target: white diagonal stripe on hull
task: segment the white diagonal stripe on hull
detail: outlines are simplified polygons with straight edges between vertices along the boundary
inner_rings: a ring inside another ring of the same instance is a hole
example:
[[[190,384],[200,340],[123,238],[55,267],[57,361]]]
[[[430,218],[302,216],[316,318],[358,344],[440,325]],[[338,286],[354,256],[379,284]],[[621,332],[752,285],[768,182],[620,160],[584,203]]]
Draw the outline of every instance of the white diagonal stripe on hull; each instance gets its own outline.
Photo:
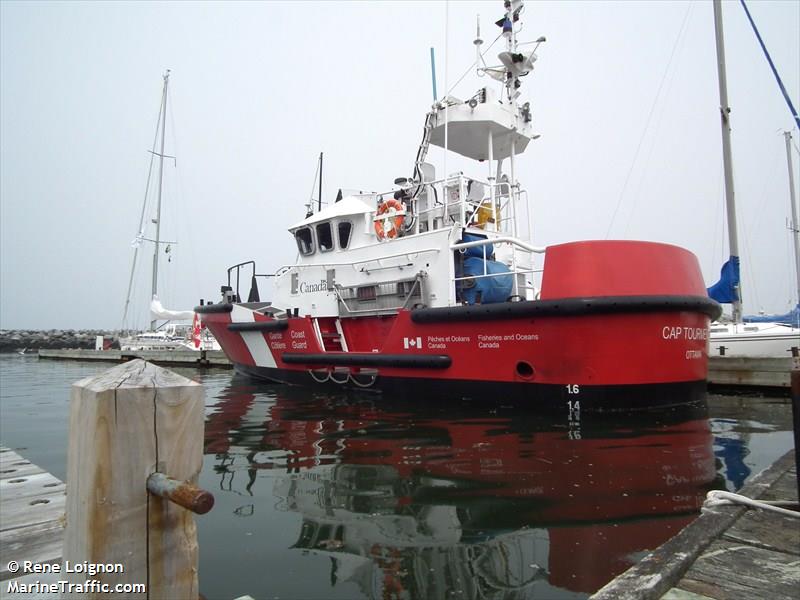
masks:
[[[254,361],[256,366],[275,368],[276,363],[271,351],[262,332],[254,331],[248,332],[239,332],[249,351]],[[251,322],[255,321],[254,315],[253,311],[234,304],[231,313],[231,321],[235,323],[247,322]]]

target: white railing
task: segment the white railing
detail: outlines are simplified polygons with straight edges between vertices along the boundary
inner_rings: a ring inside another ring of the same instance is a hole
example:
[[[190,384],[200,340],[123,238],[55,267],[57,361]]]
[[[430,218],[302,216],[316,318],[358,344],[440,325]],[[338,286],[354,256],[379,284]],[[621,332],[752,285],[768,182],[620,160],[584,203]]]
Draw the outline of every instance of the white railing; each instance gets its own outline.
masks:
[[[333,289],[336,294],[340,306],[344,308],[347,314],[353,315],[382,314],[391,314],[401,310],[407,309],[416,301],[422,301],[424,294],[421,277],[418,276],[410,280],[400,280],[352,286],[335,285]],[[370,294],[360,297],[358,292],[363,289],[368,289]],[[366,308],[353,308],[352,303],[370,305]]]
[[[398,191],[404,191],[413,221],[408,227],[407,234],[415,234],[456,225],[477,227],[488,231],[506,233],[512,236],[519,236],[517,217],[522,212],[528,214],[528,198],[526,192],[506,182],[491,183],[485,180],[469,177],[461,173],[429,182],[404,184],[399,190],[359,195],[377,203],[383,200],[393,199]]]
[[[542,254],[546,252],[546,247],[534,246],[513,237],[504,236],[482,239],[466,242],[455,243],[449,247],[453,250],[457,250],[493,244],[508,243],[530,253],[535,253]],[[486,252],[484,248],[484,258],[486,258]]]

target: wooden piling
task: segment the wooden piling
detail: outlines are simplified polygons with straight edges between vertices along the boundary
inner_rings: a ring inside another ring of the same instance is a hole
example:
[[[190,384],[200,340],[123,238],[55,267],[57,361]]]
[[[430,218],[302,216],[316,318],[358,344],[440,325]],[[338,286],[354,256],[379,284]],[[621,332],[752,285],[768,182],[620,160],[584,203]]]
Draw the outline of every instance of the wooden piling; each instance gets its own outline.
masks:
[[[156,471],[181,481],[196,482],[202,465],[204,416],[204,394],[202,385],[139,359],[117,366],[98,376],[81,380],[72,386],[67,474],[66,526],[64,549],[64,566],[88,564],[121,565],[121,572],[99,573],[91,577],[85,572],[65,573],[65,579],[80,585],[88,579],[96,579],[106,584],[146,584],[148,593],[113,594],[119,598],[178,598],[193,599],[198,597],[198,550],[195,524],[191,512],[165,499],[148,493],[147,478]],[[100,598],[108,595],[92,589],[90,593],[66,593],[65,598]]]

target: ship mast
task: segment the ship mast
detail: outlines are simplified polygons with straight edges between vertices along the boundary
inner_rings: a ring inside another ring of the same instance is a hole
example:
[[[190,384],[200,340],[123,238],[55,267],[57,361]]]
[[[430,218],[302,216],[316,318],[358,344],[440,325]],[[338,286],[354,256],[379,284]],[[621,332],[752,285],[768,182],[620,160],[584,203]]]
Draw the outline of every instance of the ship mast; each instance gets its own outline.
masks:
[[[503,34],[506,38],[508,51],[512,53],[517,53],[517,43],[514,22],[518,17],[518,13],[522,10],[522,2],[516,3],[510,1],[507,5],[506,20],[503,25]],[[516,100],[519,95],[517,91],[521,84],[518,75],[508,71],[506,86],[508,98],[513,114],[517,114],[517,104]],[[514,163],[516,150],[515,137],[511,136],[511,149],[509,158],[510,166],[509,182],[512,190],[514,189],[515,183]],[[497,176],[500,177],[500,163],[498,160]],[[515,11],[515,4],[518,4]]]
[[[487,66],[483,63],[482,40],[479,27],[476,27],[476,62],[478,75],[486,74],[500,83],[499,94],[486,85],[466,101],[457,100],[447,93],[442,101],[435,104],[428,118],[416,165],[417,171],[429,143],[445,149],[445,158],[450,151],[486,164],[489,199],[485,206],[481,201],[481,211],[490,211],[483,228],[499,232],[505,227],[500,221],[500,203],[508,204],[507,227],[511,235],[516,235],[516,203],[519,193],[515,170],[516,154],[524,152],[529,142],[539,137],[532,131],[531,116],[528,102],[519,107],[521,78],[532,72],[538,46],[545,38],[541,37],[533,42],[535,48],[522,50],[517,41],[517,34],[520,30],[518,22],[524,6],[523,0],[506,0],[502,17],[494,23],[502,29],[500,37],[505,38],[505,49],[497,55],[501,65]],[[510,173],[500,181],[503,160],[509,159]]]
[[[514,24],[524,5],[520,2],[509,2],[507,6],[506,21],[503,26],[503,33],[507,38],[507,48],[510,53],[517,53],[517,42]],[[521,94],[517,91],[521,84],[518,74],[509,71],[506,85],[509,103],[513,114],[518,114],[517,97]],[[509,177],[509,197],[514,198],[516,190],[515,169],[516,139],[512,134],[510,143],[511,147],[509,161],[510,170]],[[497,177],[500,177],[501,160],[497,163]],[[514,214],[514,234],[517,235],[516,224],[516,214]],[[515,202],[511,201],[510,205],[513,211],[515,208]],[[491,205],[497,210],[495,202]],[[506,33],[506,26],[510,28]]]
[[[161,110],[161,135],[159,159],[159,176],[157,202],[156,217],[154,221],[156,226],[155,237],[155,245],[153,258],[152,281],[152,291],[151,298],[157,295],[158,271],[160,244],[161,211],[163,178],[163,169],[165,142],[165,131],[168,85],[170,70],[167,70],[163,77],[164,81]],[[157,322],[156,320],[151,320],[150,329],[155,330]]]
[[[788,172],[790,206],[791,216],[790,230],[792,233],[795,261],[798,305],[800,303],[800,222],[798,222],[798,216],[795,195],[794,178],[791,154],[791,131],[785,131],[784,133],[786,148]]]
[[[734,263],[738,262],[739,255],[737,225],[734,195],[733,173],[731,153],[731,144],[730,109],[728,102],[724,42],[722,23],[721,0],[713,0],[716,48],[720,102],[720,109],[722,136],[727,221],[728,225],[730,260]],[[732,315],[734,323],[740,323],[742,319],[742,305],[741,282],[738,276],[735,297],[732,303]],[[734,264],[733,266],[738,274],[738,265]]]

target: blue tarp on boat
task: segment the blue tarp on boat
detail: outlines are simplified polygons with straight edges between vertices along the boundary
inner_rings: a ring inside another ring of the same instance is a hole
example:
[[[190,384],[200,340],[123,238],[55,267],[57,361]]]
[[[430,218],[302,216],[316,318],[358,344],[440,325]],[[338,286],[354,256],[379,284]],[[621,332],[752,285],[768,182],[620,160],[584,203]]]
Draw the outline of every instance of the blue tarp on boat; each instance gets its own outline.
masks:
[[[507,300],[512,293],[513,283],[513,276],[508,267],[500,262],[474,257],[469,257],[464,260],[464,275],[476,277],[473,281],[465,282],[462,292],[464,300],[471,305],[479,302],[485,304],[503,302]],[[486,272],[488,276],[484,276],[484,267]]]
[[[731,256],[729,260],[722,266],[720,278],[718,282],[707,289],[709,297],[720,303],[731,303],[738,300],[738,289],[740,281],[740,277],[739,256]]]
[[[747,315],[743,317],[743,322],[754,323],[765,322],[785,324],[795,327],[800,327],[800,303],[794,309],[782,315]]]

